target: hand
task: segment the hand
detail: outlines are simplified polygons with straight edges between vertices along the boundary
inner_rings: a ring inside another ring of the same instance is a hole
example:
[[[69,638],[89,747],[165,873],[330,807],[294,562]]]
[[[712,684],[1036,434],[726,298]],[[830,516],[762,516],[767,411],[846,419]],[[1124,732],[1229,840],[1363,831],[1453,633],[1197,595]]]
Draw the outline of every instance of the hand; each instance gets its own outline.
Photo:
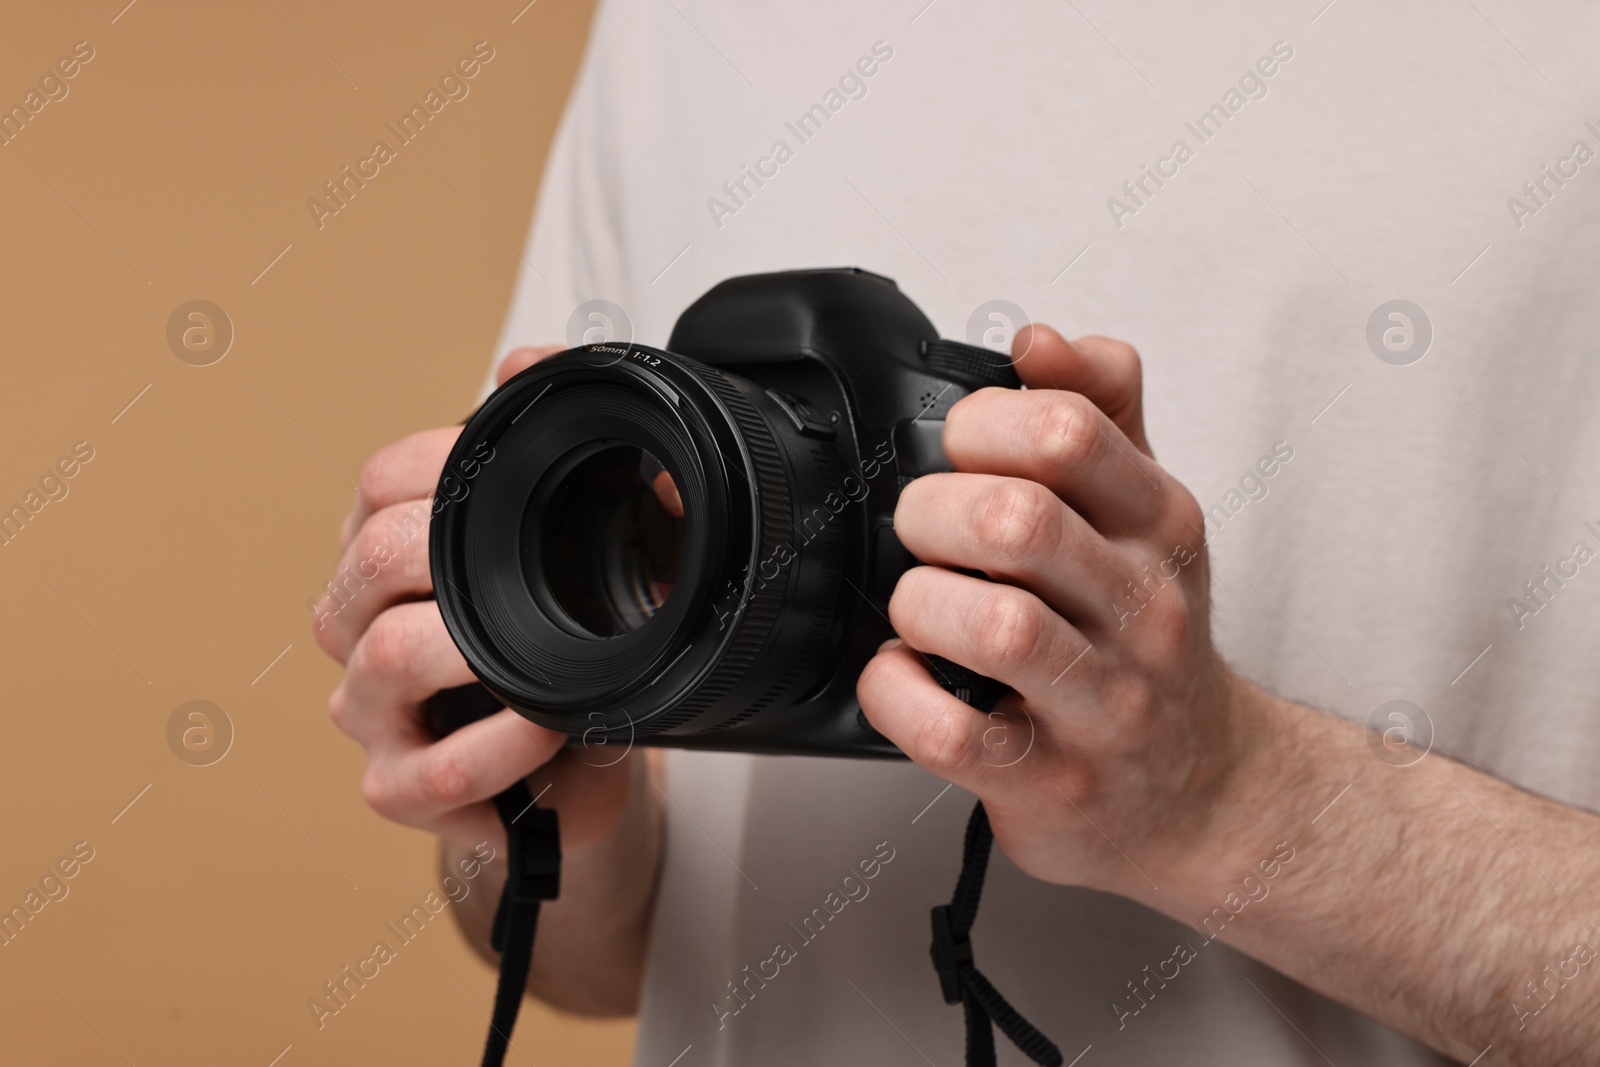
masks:
[[[505,831],[489,799],[517,780],[538,771],[534,791],[553,781],[549,802],[560,812],[564,845],[573,849],[608,835],[622,815],[630,787],[629,758],[604,767],[563,752],[564,735],[539,727],[507,708],[438,740],[429,732],[422,713],[422,702],[439,690],[476,681],[447,632],[432,594],[427,541],[433,494],[459,426],[417,433],[376,452],[363,468],[357,499],[343,526],[341,562],[328,591],[315,606],[313,632],[321,648],[348,669],[329,701],[329,711],[336,725],[363,745],[369,757],[361,788],[369,804],[386,818],[434,832],[468,849],[482,840],[503,844]],[[562,346],[516,349],[497,369],[500,384]]]
[[[904,641],[881,650],[862,674],[857,691],[869,719],[915,761],[981,797],[1000,845],[1018,866],[1041,879],[1116,892],[1194,927],[1191,952],[1216,939],[1334,999],[1398,1028],[1463,1063],[1481,1061],[1490,1047],[1504,1064],[1590,1063],[1600,1037],[1600,987],[1570,975],[1594,958],[1594,916],[1600,913],[1600,817],[1544,799],[1437,754],[1402,770],[1372,756],[1373,735],[1359,724],[1272,696],[1229,671],[1211,643],[1204,519],[1191,495],[1153,460],[1142,428],[1139,362],[1129,346],[1098,337],[1069,343],[1044,327],[1018,337],[1014,360],[1028,391],[985,389],[951,408],[943,441],[957,472],[919,477],[901,494],[895,528],[908,549],[926,563],[904,575],[890,603],[890,618]],[[936,686],[923,653],[940,655],[1012,686],[991,716],[975,711]],[[1120,1025],[1141,1011],[1142,997],[1112,1002]]]
[[[924,563],[903,575],[890,602],[890,619],[903,642],[891,642],[867,665],[857,689],[868,719],[917,763],[978,795],[985,803],[997,841],[1018,866],[1041,879],[1138,895],[1153,886],[1148,875],[1182,867],[1260,731],[1249,687],[1229,671],[1211,645],[1204,517],[1193,496],[1154,460],[1142,428],[1140,362],[1131,346],[1096,336],[1069,343],[1048,327],[1033,327],[1015,338],[1016,368],[1028,390],[983,389],[952,406],[943,440],[955,472],[919,477],[901,493],[894,528],[909,551]],[[942,656],[1013,687],[991,715],[974,710],[937,686],[924,654]],[[957,569],[982,571],[989,580],[958,573]]]

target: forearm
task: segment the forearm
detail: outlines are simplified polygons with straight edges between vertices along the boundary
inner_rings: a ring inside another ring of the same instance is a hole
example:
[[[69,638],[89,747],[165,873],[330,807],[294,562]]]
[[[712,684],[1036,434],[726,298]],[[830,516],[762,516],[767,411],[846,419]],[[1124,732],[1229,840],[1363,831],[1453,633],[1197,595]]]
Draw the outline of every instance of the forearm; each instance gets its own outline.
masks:
[[[1591,1062],[1600,1040],[1600,929],[1600,818],[1526,793],[1434,752],[1409,767],[1393,766],[1374,756],[1368,730],[1246,687],[1241,698],[1255,705],[1250,718],[1265,730],[1236,776],[1238,787],[1219,809],[1189,867],[1139,894],[1147,903],[1319,990],[1468,1063],[1493,1044],[1497,1063],[1554,1064]],[[1293,849],[1293,858],[1265,877],[1280,843]]]
[[[612,833],[572,848],[564,844],[559,898],[542,905],[527,993],[557,1008],[585,1015],[626,1015],[637,1009],[661,848],[663,822],[657,792],[648,785],[650,754],[642,753],[630,760],[632,778],[625,810]],[[490,944],[490,932],[506,874],[504,863],[484,866],[487,882],[455,909],[460,930],[475,950],[495,967],[500,963]],[[447,841],[441,848],[441,866],[448,873],[466,851]]]

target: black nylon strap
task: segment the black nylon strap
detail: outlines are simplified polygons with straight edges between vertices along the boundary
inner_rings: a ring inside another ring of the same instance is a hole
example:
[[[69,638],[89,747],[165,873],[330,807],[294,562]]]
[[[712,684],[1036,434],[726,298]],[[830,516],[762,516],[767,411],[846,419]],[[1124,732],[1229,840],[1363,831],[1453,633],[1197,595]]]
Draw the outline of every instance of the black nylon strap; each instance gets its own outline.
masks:
[[[526,987],[541,902],[558,897],[561,856],[556,812],[537,807],[525,782],[520,780],[493,799],[507,834],[507,879],[494,921],[490,944],[501,954],[496,997],[481,1067],[501,1067]]]
[[[537,806],[525,781],[519,780],[492,799],[507,834],[507,878],[495,915],[490,942],[501,958],[494,1007],[482,1062],[483,1067],[501,1067],[526,988],[541,903],[558,897],[561,853],[557,812]],[[501,701],[477,682],[437,692],[424,703],[426,720],[435,736],[443,737],[472,722],[495,713],[503,706]]]
[[[481,1067],[502,1067],[527,983],[541,903],[558,896],[561,854],[556,812],[537,807],[525,782],[518,781],[493,799],[507,834],[508,878],[494,920],[490,943],[501,955],[496,997]],[[993,838],[982,802],[976,805],[966,829],[962,867],[951,903],[932,909],[934,939],[931,952],[947,1003],[964,1005],[968,1067],[996,1067],[993,1027],[997,1026],[1030,1060],[1045,1067],[1061,1067],[1063,1060],[1058,1048],[1020,1015],[974,966],[969,932],[975,921]],[[441,692],[427,702],[428,721],[438,737],[498,709],[500,701],[476,683]],[[941,657],[926,657],[938,684],[978,710],[989,711],[1009,687]]]
[[[961,870],[950,904],[935,907],[932,912],[933,942],[930,951],[946,1002],[963,1004],[967,1030],[967,1067],[996,1067],[996,1054],[991,1024],[996,1025],[1029,1059],[1043,1067],[1061,1067],[1064,1060],[1058,1048],[1011,1006],[974,965],[969,932],[976,918],[993,839],[993,835],[982,802],[976,803],[966,829]]]

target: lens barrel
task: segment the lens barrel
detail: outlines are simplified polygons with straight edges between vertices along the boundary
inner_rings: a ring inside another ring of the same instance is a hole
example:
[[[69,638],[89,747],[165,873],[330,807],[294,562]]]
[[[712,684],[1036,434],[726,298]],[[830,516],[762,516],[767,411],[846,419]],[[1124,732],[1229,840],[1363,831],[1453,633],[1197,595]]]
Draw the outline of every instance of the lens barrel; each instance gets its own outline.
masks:
[[[841,585],[863,536],[855,511],[837,515],[818,508],[840,482],[836,451],[794,416],[794,403],[734,374],[646,346],[599,344],[572,350],[530,367],[493,394],[465,426],[445,470],[472,456],[481,466],[467,493],[438,506],[430,531],[430,555],[437,599],[448,630],[479,678],[500,699],[536,723],[572,734],[616,736],[697,733],[725,728],[766,709],[778,714],[827,681],[839,659]],[[834,521],[810,523],[812,514],[827,514]]]

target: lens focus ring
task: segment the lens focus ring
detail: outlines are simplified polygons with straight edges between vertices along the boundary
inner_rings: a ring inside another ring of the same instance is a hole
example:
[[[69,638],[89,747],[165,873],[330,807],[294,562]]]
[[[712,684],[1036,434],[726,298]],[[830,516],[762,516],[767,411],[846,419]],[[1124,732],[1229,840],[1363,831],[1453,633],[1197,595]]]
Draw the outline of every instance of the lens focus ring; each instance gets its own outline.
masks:
[[[769,639],[783,603],[784,585],[782,581],[764,581],[759,573],[761,562],[773,558],[778,546],[785,542],[793,525],[794,511],[789,479],[771,430],[748,396],[720,370],[683,358],[679,362],[704,382],[722,402],[734,420],[750,458],[749,469],[741,471],[754,489],[758,510],[759,534],[753,560],[714,594],[717,622],[737,629],[712,674],[684,701],[651,722],[649,732],[665,731],[700,718],[719,704],[746,676]],[[709,721],[695,723],[697,729],[714,729],[721,720],[739,715],[745,708],[737,704]]]

